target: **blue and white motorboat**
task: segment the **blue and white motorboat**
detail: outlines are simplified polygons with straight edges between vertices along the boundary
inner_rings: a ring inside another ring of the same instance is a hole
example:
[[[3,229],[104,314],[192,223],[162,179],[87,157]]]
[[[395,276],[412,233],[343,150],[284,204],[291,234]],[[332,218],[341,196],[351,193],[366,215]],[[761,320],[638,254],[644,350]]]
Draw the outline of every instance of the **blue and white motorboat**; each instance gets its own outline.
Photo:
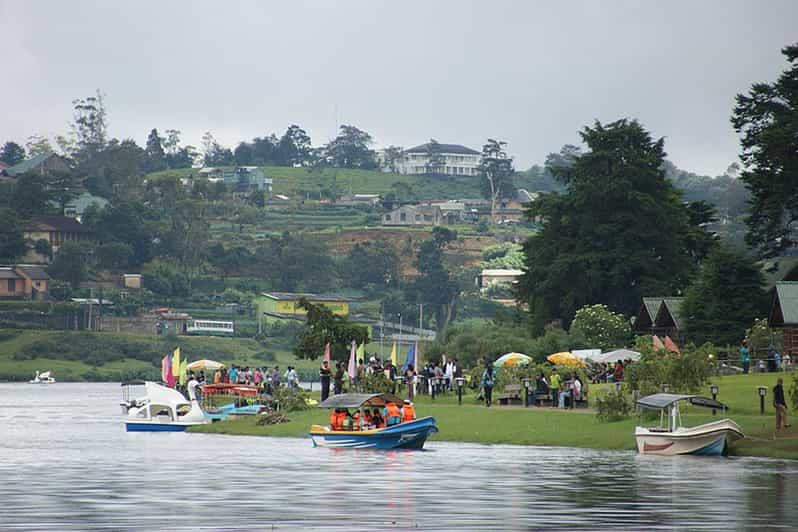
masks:
[[[640,398],[636,403],[642,408],[660,411],[660,426],[651,428],[636,426],[635,434],[638,450],[642,454],[717,456],[726,455],[730,443],[745,436],[737,423],[727,418],[692,427],[682,427],[679,406],[680,401],[691,405],[725,411],[727,406],[713,399],[694,395],[659,393]]]
[[[310,436],[315,446],[338,448],[377,449],[387,450],[392,449],[422,449],[426,440],[430,435],[439,432],[434,417],[425,417],[382,428],[368,428],[361,430],[333,430],[330,426],[312,425],[310,432]],[[363,408],[374,407],[381,408],[391,401],[398,405],[402,404],[402,399],[392,394],[339,394],[331,397],[320,404],[319,408],[336,409],[343,409],[358,408],[363,419]]]
[[[203,412],[196,398],[188,400],[176,390],[148,380],[121,384],[128,391],[130,386],[143,385],[145,392],[144,396],[132,399],[126,396],[122,403],[123,410],[127,415],[125,422],[127,432],[182,432],[191,426],[205,424],[210,422]]]

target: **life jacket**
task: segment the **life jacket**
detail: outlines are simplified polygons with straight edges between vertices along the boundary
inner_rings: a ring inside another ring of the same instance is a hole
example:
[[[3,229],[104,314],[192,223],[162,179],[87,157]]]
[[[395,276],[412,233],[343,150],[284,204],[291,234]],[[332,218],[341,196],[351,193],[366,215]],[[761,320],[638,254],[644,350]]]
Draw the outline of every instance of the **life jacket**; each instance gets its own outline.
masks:
[[[343,430],[343,422],[347,415],[343,412],[339,412],[333,411],[330,417],[330,425],[332,430],[337,431]]]
[[[371,414],[366,413],[368,414],[364,414],[364,422],[365,426],[369,427],[373,425],[374,421],[371,415]]]
[[[354,430],[360,430],[360,412],[356,412],[354,416],[353,417],[353,422]]]
[[[385,409],[386,407],[386,424],[389,425],[397,424],[401,422],[401,412],[398,406],[394,403],[387,403]]]
[[[405,404],[402,408],[402,421],[407,422],[416,419],[414,407],[412,404]]]

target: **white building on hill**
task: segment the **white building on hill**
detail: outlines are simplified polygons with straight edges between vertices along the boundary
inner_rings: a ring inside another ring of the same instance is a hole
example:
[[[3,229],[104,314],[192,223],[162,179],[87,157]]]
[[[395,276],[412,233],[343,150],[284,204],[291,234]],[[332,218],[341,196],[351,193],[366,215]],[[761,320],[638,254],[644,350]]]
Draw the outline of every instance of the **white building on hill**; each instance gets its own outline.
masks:
[[[480,161],[481,153],[473,149],[458,144],[438,144],[438,152],[441,157],[440,165],[434,169],[430,168],[430,143],[426,143],[404,151],[402,157],[395,163],[398,174],[423,174],[432,173],[459,176],[478,176],[478,166]]]

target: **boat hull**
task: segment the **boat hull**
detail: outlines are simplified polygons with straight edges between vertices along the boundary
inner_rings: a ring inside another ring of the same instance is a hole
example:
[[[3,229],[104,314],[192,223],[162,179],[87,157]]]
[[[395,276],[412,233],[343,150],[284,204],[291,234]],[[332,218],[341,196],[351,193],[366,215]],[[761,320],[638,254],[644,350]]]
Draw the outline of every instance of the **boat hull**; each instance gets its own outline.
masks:
[[[721,420],[689,428],[680,428],[674,432],[669,432],[641,427],[637,427],[635,433],[638,450],[641,454],[676,455],[717,456],[725,455],[731,442],[744,437],[740,427],[733,421],[729,419]]]
[[[362,431],[332,431],[325,427],[314,425],[310,431],[310,435],[314,445],[320,447],[387,450],[394,449],[422,449],[427,438],[438,431],[434,418],[426,417],[385,428]]]
[[[128,432],[184,432],[188,427],[202,424],[204,423],[172,423],[150,422],[138,422],[125,422],[126,430]]]

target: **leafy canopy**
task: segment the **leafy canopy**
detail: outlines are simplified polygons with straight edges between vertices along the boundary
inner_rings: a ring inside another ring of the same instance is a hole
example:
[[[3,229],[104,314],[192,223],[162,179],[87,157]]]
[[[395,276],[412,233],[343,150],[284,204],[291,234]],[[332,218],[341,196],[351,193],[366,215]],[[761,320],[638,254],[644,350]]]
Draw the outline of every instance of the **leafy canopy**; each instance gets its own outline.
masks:
[[[299,306],[307,311],[307,318],[303,328],[298,335],[298,342],[294,348],[294,354],[299,358],[315,360],[324,354],[325,345],[329,342],[331,349],[331,359],[341,361],[347,360],[352,340],[360,344],[368,343],[369,339],[368,330],[366,326],[354,324],[347,317],[336,315],[330,310],[322,305],[315,305],[302,297],[299,301]]]

